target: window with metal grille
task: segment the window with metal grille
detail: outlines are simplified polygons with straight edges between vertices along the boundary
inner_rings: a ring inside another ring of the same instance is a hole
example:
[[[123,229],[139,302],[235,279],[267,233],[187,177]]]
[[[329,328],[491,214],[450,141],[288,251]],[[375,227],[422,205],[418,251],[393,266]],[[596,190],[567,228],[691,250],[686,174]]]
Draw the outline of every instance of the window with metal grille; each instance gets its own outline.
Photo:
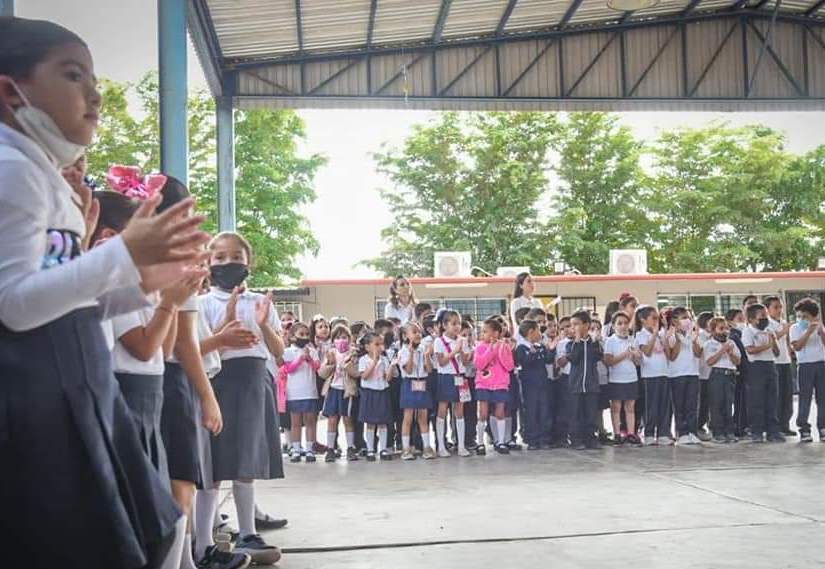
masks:
[[[795,304],[804,298],[811,298],[819,303],[821,310],[825,305],[825,290],[814,290],[800,291],[789,291],[785,292],[786,298],[785,308],[788,320],[796,320],[793,308]]]
[[[493,315],[505,313],[507,308],[507,300],[503,298],[443,298],[441,299],[420,299],[418,303],[425,302],[431,304],[435,312],[442,307],[456,311],[463,316],[470,316],[475,322],[479,322]],[[383,318],[386,300],[376,300],[376,318]]]
[[[589,310],[591,312],[596,310],[596,297],[565,297],[563,296],[559,304],[560,309],[559,314],[560,317],[569,316],[581,309]]]
[[[279,302],[273,302],[273,304],[277,310],[279,315],[287,311],[291,311],[295,316],[296,321],[303,321],[302,304],[298,302],[285,302],[281,301]]]

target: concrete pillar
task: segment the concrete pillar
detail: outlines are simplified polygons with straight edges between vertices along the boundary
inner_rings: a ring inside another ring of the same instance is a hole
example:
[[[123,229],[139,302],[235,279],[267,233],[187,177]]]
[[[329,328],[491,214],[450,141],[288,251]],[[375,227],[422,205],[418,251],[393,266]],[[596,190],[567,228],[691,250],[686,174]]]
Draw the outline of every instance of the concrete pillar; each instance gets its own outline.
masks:
[[[234,231],[236,227],[235,186],[234,135],[234,113],[232,96],[223,95],[216,98],[217,163],[218,183],[217,195],[218,199],[218,214],[219,230],[224,231]]]
[[[161,169],[163,173],[173,176],[188,186],[188,140],[187,107],[187,0],[158,0],[158,28],[159,62],[161,161]]]

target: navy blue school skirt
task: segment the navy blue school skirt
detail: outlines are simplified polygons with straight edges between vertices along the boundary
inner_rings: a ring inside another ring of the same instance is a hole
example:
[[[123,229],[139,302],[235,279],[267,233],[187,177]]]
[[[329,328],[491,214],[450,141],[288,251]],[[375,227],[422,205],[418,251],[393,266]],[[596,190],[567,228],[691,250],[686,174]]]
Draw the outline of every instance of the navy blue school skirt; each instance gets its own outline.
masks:
[[[163,380],[164,401],[161,422],[163,440],[166,447],[169,463],[169,474],[171,479],[192,482],[199,488],[203,488],[203,476],[201,440],[205,433],[200,424],[199,401],[181,366],[176,363],[166,362]]]
[[[625,401],[636,400],[639,395],[638,381],[627,383],[609,383],[607,386],[606,392],[610,400],[615,401]]]
[[[324,401],[323,414],[326,417],[338,416],[343,417],[353,417],[354,401],[357,398],[346,398],[344,390],[330,387]]]
[[[133,416],[143,448],[149,458],[165,482],[169,481],[169,471],[167,459],[167,455],[161,433],[161,416],[164,397],[163,390],[163,375],[134,374],[126,373],[115,373],[123,397]]]
[[[432,408],[433,404],[431,393],[426,388],[427,377],[419,380],[414,380],[411,378],[402,378],[400,398],[400,405],[401,409],[420,409],[427,410]],[[423,381],[425,386],[425,391],[413,391],[412,386],[412,381]]]
[[[174,525],[181,515],[169,491],[143,450],[133,416],[122,396],[111,367],[111,355],[105,343],[97,308],[81,308],[33,330],[17,333],[0,326],[0,505],[13,515],[0,516],[0,534],[6,542],[14,544],[14,555],[26,559],[26,566],[74,569],[96,567],[140,568],[164,552],[174,534]],[[88,542],[93,535],[94,546],[78,547]]]
[[[359,413],[359,422],[375,425],[389,425],[392,421],[392,412],[390,394],[389,389],[379,390],[361,388],[360,392]]]
[[[222,361],[222,371],[213,379],[213,388],[223,416],[223,430],[218,436],[211,439],[212,471],[214,481],[249,479],[271,479],[284,477],[279,434],[276,428],[278,421],[270,378],[266,370],[265,360],[261,358],[235,358]]]
[[[306,399],[287,401],[287,413],[318,413],[319,400],[316,398],[312,399]]]
[[[510,394],[508,389],[492,390],[477,388],[476,391],[476,397],[478,401],[483,401],[496,404],[499,403],[508,403],[510,400]]]
[[[437,377],[436,398],[436,402],[459,402],[459,395],[458,388],[455,384],[455,375],[451,374],[443,374],[439,373]]]

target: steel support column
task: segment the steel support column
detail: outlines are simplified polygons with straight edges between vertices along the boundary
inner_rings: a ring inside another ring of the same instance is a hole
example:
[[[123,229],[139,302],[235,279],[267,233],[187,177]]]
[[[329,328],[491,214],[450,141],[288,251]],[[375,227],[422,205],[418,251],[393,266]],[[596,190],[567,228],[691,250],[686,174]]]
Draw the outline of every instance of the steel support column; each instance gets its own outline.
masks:
[[[235,184],[234,139],[234,115],[233,100],[231,96],[221,96],[216,99],[216,124],[218,188],[217,192],[218,202],[218,222],[220,231],[234,231],[236,227]]]
[[[0,16],[15,16],[15,0],[0,0]]]
[[[158,0],[159,86],[160,133],[161,139],[161,169],[165,174],[172,175],[188,186],[188,154],[187,93],[187,0]]]

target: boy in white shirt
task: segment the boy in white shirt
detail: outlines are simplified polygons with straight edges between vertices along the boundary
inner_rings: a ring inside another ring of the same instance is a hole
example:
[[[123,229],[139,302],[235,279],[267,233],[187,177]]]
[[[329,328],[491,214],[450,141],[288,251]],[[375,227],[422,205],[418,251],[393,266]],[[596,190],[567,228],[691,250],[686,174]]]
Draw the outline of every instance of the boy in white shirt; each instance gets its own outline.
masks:
[[[767,441],[772,442],[784,442],[785,438],[780,432],[777,414],[778,386],[775,359],[780,353],[776,335],[768,329],[769,319],[765,305],[757,303],[749,305],[746,309],[747,326],[742,333],[742,341],[749,363],[748,374],[746,380],[746,398],[751,429],[751,442],[763,442],[763,434],[767,434]]]
[[[735,379],[739,362],[741,357],[741,353],[735,343],[729,339],[729,329],[727,321],[723,318],[717,316],[709,322],[708,327],[711,337],[703,346],[703,357],[711,370],[708,382],[710,417],[710,425],[713,436],[713,441],[717,443],[732,443],[737,441],[732,411],[734,401]]]
[[[780,353],[775,359],[778,381],[778,393],[777,412],[780,431],[784,436],[792,436],[797,434],[790,427],[790,421],[793,414],[793,403],[794,381],[791,366],[789,335],[791,324],[784,319],[784,304],[779,296],[772,295],[764,298],[763,303],[766,307],[769,319],[768,329],[776,335]]]
[[[817,405],[817,425],[821,442],[825,442],[825,332],[818,303],[809,297],[799,301],[794,307],[797,320],[790,330],[789,335],[791,346],[796,353],[798,365],[799,389],[799,401],[797,419],[797,425],[801,442],[812,442],[811,427],[808,420],[812,398],[815,396]]]

